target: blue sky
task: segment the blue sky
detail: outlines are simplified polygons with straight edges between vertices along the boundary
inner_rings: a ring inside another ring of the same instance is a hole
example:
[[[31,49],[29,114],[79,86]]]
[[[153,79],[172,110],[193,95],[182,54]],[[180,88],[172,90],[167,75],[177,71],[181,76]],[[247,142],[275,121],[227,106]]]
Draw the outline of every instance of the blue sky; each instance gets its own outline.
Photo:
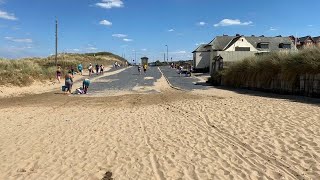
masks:
[[[0,57],[11,58],[31,57],[38,56],[45,57],[54,53],[55,16],[59,22],[59,52],[72,52],[77,53],[103,51],[109,51],[121,56],[125,54],[127,60],[132,60],[135,53],[138,60],[142,56],[147,56],[153,60],[158,59],[163,60],[163,55],[166,51],[166,45],[168,45],[169,53],[169,59],[192,59],[192,51],[201,43],[209,43],[215,36],[224,34],[233,35],[237,34],[250,35],[265,35],[269,36],[284,35],[295,35],[302,36],[309,35],[316,36],[320,35],[319,9],[320,5],[320,0],[270,0],[266,1],[248,0],[237,1],[233,0],[132,0],[49,0],[42,1],[36,0],[0,0]]]

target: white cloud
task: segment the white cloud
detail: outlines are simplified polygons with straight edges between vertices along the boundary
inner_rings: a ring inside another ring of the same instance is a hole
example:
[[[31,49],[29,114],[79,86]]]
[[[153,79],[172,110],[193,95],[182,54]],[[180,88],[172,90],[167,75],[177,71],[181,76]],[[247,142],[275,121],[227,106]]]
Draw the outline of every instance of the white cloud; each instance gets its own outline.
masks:
[[[199,46],[203,44],[207,44],[203,42],[199,43],[196,43],[195,46]]]
[[[123,41],[128,42],[134,41],[131,39],[124,38]]]
[[[235,20],[231,19],[223,19],[223,20],[219,22],[220,23],[214,25],[214,27],[225,26],[231,26],[240,25],[244,26],[249,25],[253,23],[252,21],[244,22],[242,22],[238,19],[233,19]]]
[[[81,50],[79,49],[72,49],[73,51],[78,52]]]
[[[119,38],[124,38],[128,36],[124,34],[123,34],[114,34],[111,36]]]
[[[113,24],[109,21],[107,20],[103,20],[102,21],[101,20],[99,24],[101,25],[110,26]]]
[[[308,25],[308,27],[313,27],[313,25]]]
[[[10,14],[4,11],[0,10],[0,18],[10,20],[17,20],[17,19],[14,14]]]
[[[142,51],[147,51],[147,49],[145,48],[143,49],[140,50]]]
[[[270,27],[270,31],[276,31],[277,29],[273,27]]]
[[[171,53],[178,54],[184,54],[188,53],[184,50],[180,50],[180,51],[173,52]]]
[[[87,50],[97,50],[97,48],[93,47],[88,47]]]
[[[168,32],[174,32],[176,30],[173,29],[169,29]]]
[[[5,37],[5,39],[12,42],[23,43],[32,43],[33,41],[33,40],[29,38],[25,39],[19,39],[11,37]]]
[[[103,0],[99,3],[96,3],[95,5],[102,8],[107,9],[116,8],[120,8],[124,6],[124,2],[123,4],[122,0]]]
[[[204,26],[208,24],[205,22],[200,22],[198,23],[197,24],[197,25],[202,26]]]

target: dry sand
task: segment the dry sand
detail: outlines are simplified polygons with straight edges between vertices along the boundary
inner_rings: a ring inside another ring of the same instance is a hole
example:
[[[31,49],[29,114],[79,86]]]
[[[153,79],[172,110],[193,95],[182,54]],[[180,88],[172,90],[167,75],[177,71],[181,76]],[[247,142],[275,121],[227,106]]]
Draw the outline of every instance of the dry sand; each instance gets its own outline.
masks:
[[[216,89],[205,91],[186,92],[171,90],[163,78],[155,84],[155,88],[162,93],[142,94],[131,94],[109,97],[85,97],[81,98],[65,96],[49,93],[20,97],[0,99],[0,179],[100,179],[110,177],[117,179],[144,179],[148,180],[175,179],[320,179],[320,108],[318,102],[300,98],[294,99],[281,99],[282,96],[261,94],[257,96]]]

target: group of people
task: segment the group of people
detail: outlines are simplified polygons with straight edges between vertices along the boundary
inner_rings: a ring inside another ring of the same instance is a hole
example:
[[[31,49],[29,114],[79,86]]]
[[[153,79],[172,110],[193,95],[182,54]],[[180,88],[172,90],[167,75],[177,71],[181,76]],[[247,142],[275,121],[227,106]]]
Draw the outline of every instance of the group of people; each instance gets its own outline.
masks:
[[[96,73],[98,76],[99,73],[102,74],[104,73],[104,67],[101,63],[101,65],[97,64],[95,66]],[[94,75],[94,72],[92,64],[90,63],[88,67],[89,75],[90,77],[93,73]]]
[[[72,88],[74,81],[74,75],[76,74],[74,69],[73,66],[71,66],[65,76],[65,84],[66,85],[62,86],[62,91],[63,91],[67,94],[73,93],[72,92]],[[88,89],[90,84],[90,82],[89,78],[87,78],[83,80],[81,88],[78,88],[76,92],[79,94],[87,94]],[[61,83],[62,71],[63,73],[62,69],[60,65],[57,66],[56,74],[56,78],[59,83]],[[99,74],[103,74],[104,72],[104,67],[101,63],[101,65],[96,64],[95,67],[96,73]],[[77,67],[78,73],[81,75],[83,75],[83,65],[80,63]],[[89,75],[90,76],[94,73],[92,64],[90,63],[88,67]]]
[[[113,65],[114,68],[120,68],[121,66],[121,64],[117,62],[116,61]]]
[[[138,69],[139,74],[141,74],[141,68],[143,68],[144,74],[146,74],[147,68],[147,64],[145,64],[141,67],[139,64]]]

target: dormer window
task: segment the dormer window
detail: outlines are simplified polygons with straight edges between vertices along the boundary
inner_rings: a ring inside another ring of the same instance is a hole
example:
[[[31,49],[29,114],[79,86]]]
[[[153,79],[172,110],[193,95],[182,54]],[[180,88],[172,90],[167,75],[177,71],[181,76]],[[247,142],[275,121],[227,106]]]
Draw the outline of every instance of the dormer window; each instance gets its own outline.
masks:
[[[257,48],[265,49],[269,49],[269,43],[267,42],[262,42],[257,44]]]
[[[286,49],[291,49],[291,44],[287,43],[280,43],[279,46],[279,48]]]

